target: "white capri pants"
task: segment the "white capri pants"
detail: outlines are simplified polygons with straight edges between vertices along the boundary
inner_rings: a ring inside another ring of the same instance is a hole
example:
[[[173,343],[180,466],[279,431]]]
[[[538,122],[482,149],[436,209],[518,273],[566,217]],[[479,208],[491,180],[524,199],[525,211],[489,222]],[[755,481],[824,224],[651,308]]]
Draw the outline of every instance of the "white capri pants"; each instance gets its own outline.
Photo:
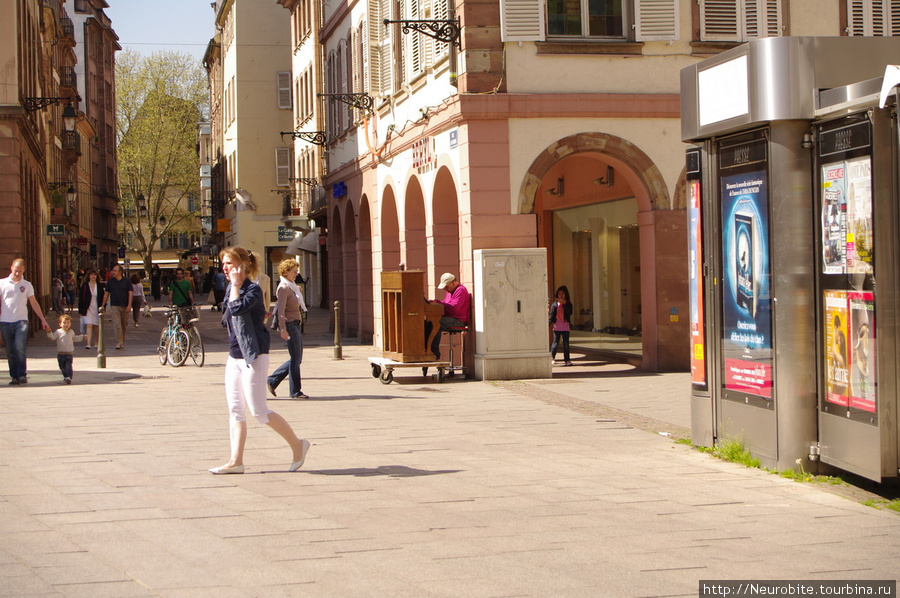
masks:
[[[268,409],[266,397],[267,385],[267,375],[269,363],[269,354],[260,354],[254,362],[248,365],[244,359],[239,359],[229,356],[226,363],[225,378],[225,390],[231,422],[246,422],[246,407],[260,424],[267,424],[269,420],[268,414],[274,412]]]

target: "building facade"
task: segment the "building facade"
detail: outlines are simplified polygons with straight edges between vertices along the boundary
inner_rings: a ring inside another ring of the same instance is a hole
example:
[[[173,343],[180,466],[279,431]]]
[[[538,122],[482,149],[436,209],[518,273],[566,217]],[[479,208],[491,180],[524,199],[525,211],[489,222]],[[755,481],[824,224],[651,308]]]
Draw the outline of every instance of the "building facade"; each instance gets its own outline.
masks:
[[[75,70],[82,100],[81,107],[86,122],[85,137],[77,139],[86,157],[77,188],[79,211],[79,233],[73,243],[73,268],[109,269],[118,259],[117,251],[119,243],[117,216],[118,208],[118,188],[115,61],[115,52],[121,49],[109,18],[103,10],[109,6],[106,0],[74,0],[72,14],[77,45],[78,60]]]
[[[283,258],[293,233],[279,235],[284,209],[284,194],[291,186],[292,141],[290,135],[282,136],[282,132],[291,132],[293,120],[290,97],[290,24],[282,8],[276,4],[262,4],[249,0],[221,0],[216,3],[216,35],[209,44],[203,61],[208,72],[210,91],[210,200],[214,231],[214,243],[221,247],[238,245],[253,251],[262,257],[264,270],[272,278],[276,264]]]
[[[64,1],[43,2],[22,0],[0,2],[0,10],[6,17],[0,25],[0,59],[8,66],[0,92],[0,233],[0,260],[4,269],[17,257],[26,261],[26,276],[34,284],[36,296],[46,304],[51,279],[69,268],[68,254],[75,224],[72,197],[68,192],[75,179],[77,162],[81,148],[76,142],[78,90],[72,74],[75,62],[73,25],[66,12]]]
[[[574,303],[572,344],[585,352],[614,352],[653,371],[689,368],[684,147],[680,140],[679,71],[685,66],[754,38],[787,35],[897,35],[897,6],[862,0],[814,2],[807,0],[621,0],[603,3],[525,0],[430,2],[374,0],[364,3],[325,3],[321,33],[326,92],[363,92],[375,101],[371,112],[330,104],[327,119],[328,260],[329,296],[344,303],[344,333],[380,343],[380,272],[401,267],[426,271],[426,291],[431,297],[443,271],[453,272],[467,285],[473,284],[473,253],[475,249],[547,247],[550,298],[558,286],[567,285]],[[434,39],[413,28],[392,21],[432,21],[431,33],[449,25],[459,27],[459,45]]]

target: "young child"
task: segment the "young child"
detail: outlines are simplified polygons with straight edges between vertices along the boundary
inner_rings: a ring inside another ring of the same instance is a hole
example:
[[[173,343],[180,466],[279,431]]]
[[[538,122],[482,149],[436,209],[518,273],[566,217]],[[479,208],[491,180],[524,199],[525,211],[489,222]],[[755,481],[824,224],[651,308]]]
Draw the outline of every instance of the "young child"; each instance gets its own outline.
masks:
[[[49,339],[57,342],[58,362],[65,384],[71,384],[73,372],[74,343],[83,340],[84,336],[75,334],[71,329],[71,316],[64,314],[59,317],[59,329],[55,331],[47,333]]]

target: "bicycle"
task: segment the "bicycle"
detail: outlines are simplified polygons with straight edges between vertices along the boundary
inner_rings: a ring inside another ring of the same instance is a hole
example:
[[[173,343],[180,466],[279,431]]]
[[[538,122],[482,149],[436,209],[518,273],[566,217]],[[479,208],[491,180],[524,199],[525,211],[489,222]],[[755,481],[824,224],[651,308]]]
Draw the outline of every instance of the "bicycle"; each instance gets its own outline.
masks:
[[[205,353],[199,332],[194,325],[197,319],[188,317],[193,313],[193,307],[184,308],[174,307],[166,311],[167,321],[166,327],[162,330],[158,347],[158,355],[161,365],[169,363],[174,367],[181,367],[186,361],[189,354],[196,364],[201,367],[205,360]],[[196,343],[192,349],[192,342]]]
[[[193,317],[189,318],[183,328],[188,332],[189,340],[189,346],[188,351],[194,364],[201,368],[205,362],[205,350],[201,334],[196,324],[199,320],[199,304],[195,312],[194,308],[189,308]]]

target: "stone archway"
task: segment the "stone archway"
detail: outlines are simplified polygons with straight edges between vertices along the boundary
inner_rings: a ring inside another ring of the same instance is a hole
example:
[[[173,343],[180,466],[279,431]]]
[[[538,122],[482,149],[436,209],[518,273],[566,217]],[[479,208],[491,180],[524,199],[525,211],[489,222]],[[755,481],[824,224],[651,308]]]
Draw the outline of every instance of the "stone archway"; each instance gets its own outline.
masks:
[[[524,178],[519,193],[519,214],[533,213],[536,194],[544,176],[554,165],[564,158],[579,153],[599,153],[617,168],[617,172],[624,176],[634,192],[641,212],[670,208],[668,188],[660,171],[646,153],[636,146],[622,138],[607,134],[606,133],[581,133],[561,139],[547,148],[533,161]]]
[[[540,190],[547,186],[544,179],[557,164],[578,154],[595,154],[614,168],[616,181],[623,180],[628,186],[637,204],[637,224],[639,228],[642,368],[651,371],[688,368],[687,289],[687,255],[686,224],[683,204],[676,207],[661,171],[645,152],[627,140],[606,133],[589,132],[568,136],[550,145],[535,158],[523,178],[518,195],[519,214],[534,214]]]

